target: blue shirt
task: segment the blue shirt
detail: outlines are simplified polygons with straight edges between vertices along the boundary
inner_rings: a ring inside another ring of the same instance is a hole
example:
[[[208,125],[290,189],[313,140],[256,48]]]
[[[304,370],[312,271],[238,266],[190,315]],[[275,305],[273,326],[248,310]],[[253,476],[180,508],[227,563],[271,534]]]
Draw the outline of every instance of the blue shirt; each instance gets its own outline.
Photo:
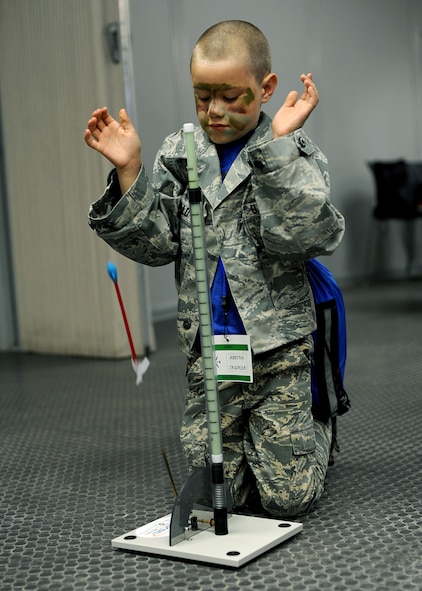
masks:
[[[224,268],[223,262],[220,258],[211,289],[211,294],[213,317],[214,334],[245,334],[246,332],[229,288]],[[220,161],[220,167],[223,180],[231,166],[239,153],[246,144],[253,131],[243,137],[228,144],[216,144],[216,147]]]
[[[218,335],[235,334],[245,334],[245,330],[236,306],[231,294],[228,284],[222,260],[220,258],[215,276],[213,282],[211,290],[212,310],[214,334]]]

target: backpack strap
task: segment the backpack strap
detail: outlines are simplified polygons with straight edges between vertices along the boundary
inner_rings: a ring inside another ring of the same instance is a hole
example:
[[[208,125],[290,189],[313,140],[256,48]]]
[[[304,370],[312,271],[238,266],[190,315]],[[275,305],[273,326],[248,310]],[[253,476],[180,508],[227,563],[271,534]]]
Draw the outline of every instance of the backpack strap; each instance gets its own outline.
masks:
[[[315,419],[326,422],[331,418],[339,416],[348,411],[350,407],[350,401],[343,384],[344,372],[346,357],[346,324],[344,304],[341,292],[331,272],[315,258],[307,262],[308,277],[313,292],[315,305],[317,327],[313,334],[314,350],[311,378],[312,396],[312,411]]]

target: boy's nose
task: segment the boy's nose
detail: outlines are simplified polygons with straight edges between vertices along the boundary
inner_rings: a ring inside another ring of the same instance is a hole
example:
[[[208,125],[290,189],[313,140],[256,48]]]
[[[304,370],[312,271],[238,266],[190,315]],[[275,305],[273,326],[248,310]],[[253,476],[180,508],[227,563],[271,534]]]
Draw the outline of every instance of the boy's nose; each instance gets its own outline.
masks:
[[[214,99],[212,99],[209,104],[208,113],[209,117],[220,117],[224,115],[224,109],[223,109],[221,104],[218,100]]]

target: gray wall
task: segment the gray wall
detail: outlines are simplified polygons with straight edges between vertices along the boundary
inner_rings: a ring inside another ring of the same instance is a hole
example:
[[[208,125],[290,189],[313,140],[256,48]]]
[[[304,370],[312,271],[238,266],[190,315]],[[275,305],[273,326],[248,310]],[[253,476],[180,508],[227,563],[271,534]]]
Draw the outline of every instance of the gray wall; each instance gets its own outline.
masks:
[[[229,18],[239,18],[252,21],[265,32],[272,46],[273,69],[279,76],[279,87],[266,111],[273,115],[291,88],[300,89],[299,74],[312,70],[321,94],[320,104],[306,125],[308,132],[328,156],[332,180],[332,200],[346,216],[347,231],[343,244],[333,256],[324,260],[342,284],[360,280],[369,272],[374,251],[374,228],[371,222],[371,212],[374,201],[374,186],[366,163],[370,160],[402,157],[411,160],[422,160],[422,2],[415,0],[263,0],[258,3],[250,0],[215,0],[211,3],[200,0],[130,0],[138,128],[143,142],[143,154],[147,168],[151,170],[154,156],[164,136],[182,126],[185,121],[196,121],[188,68],[191,49],[200,33],[214,22]],[[175,297],[171,268],[150,269],[154,317],[158,318],[174,313]],[[392,222],[390,247],[381,263],[383,270],[393,275],[402,273],[405,261],[399,223]],[[415,267],[421,269],[420,256]]]

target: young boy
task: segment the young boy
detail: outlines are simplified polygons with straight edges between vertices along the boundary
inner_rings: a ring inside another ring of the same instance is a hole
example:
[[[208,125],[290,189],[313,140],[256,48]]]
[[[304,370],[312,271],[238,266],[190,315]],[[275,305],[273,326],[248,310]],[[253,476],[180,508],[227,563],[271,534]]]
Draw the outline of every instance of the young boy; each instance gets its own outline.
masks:
[[[277,89],[277,75],[271,71],[270,52],[266,38],[254,25],[243,21],[225,21],[212,26],[199,39],[192,53],[191,74],[200,128],[195,129],[199,184],[202,189],[209,274],[212,294],[214,330],[216,334],[247,334],[253,351],[253,383],[223,383],[219,390],[226,475],[235,508],[240,510],[256,501],[270,514],[277,517],[295,516],[309,511],[322,494],[331,440],[331,425],[313,420],[311,409],[310,372],[313,346],[311,334],[315,327],[313,300],[305,265],[308,259],[334,252],[344,233],[344,218],[329,202],[329,181],[326,158],[301,129],[320,99],[311,74],[302,75],[303,95],[291,91],[272,121],[261,109]],[[198,314],[189,207],[185,145],[182,131],[169,135],[157,155],[151,181],[142,165],[140,140],[125,110],[119,111],[120,122],[114,120],[105,107],[93,112],[84,135],[87,145],[106,156],[115,167],[104,195],[90,207],[90,226],[118,252],[140,263],[156,266],[174,262],[179,302],[177,319],[180,349],[187,355],[187,395],[180,439],[191,467],[209,463],[204,388],[198,332]]]

